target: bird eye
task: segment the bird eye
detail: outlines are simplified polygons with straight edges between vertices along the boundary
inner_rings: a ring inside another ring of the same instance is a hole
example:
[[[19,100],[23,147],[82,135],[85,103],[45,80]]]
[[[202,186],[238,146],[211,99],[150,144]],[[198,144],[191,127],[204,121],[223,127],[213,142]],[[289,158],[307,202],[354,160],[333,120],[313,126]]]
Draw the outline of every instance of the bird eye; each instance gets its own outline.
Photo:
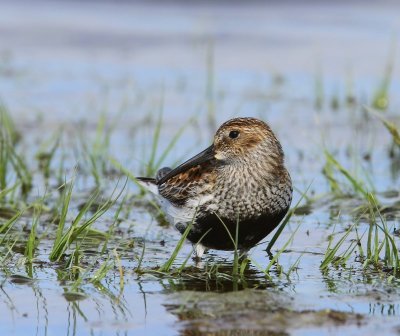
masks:
[[[235,130],[231,131],[230,130],[229,137],[233,139],[234,139],[238,137],[239,135],[239,131]]]

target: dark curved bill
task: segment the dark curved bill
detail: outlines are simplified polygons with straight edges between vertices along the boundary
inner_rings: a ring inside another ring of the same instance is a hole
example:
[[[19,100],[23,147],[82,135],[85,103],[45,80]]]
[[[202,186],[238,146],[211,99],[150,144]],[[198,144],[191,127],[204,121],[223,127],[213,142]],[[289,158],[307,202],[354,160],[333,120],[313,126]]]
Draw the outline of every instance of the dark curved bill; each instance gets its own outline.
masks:
[[[171,178],[191,168],[213,159],[215,154],[213,145],[212,145],[206,149],[185,162],[169,172],[159,180],[157,182],[158,186],[164,183]]]

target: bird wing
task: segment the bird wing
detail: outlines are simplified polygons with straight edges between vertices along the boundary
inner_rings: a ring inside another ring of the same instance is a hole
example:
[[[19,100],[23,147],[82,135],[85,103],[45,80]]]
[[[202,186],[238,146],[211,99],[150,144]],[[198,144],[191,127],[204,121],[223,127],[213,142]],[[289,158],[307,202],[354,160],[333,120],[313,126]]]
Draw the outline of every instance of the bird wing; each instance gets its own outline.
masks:
[[[174,169],[167,168],[163,168],[158,171],[156,179],[144,178],[137,178],[142,185],[154,192],[154,187],[159,186],[155,193],[160,195],[176,206],[183,206],[189,200],[201,202],[203,194],[208,192],[213,185],[211,182],[216,179],[215,168],[217,164],[213,144],[204,150],[183,163]]]
[[[189,199],[195,199],[212,186],[215,182],[216,176],[215,171],[216,161],[215,159],[211,159],[196,166],[190,168],[175,175],[157,187],[160,195],[167,199],[176,206],[183,206]]]

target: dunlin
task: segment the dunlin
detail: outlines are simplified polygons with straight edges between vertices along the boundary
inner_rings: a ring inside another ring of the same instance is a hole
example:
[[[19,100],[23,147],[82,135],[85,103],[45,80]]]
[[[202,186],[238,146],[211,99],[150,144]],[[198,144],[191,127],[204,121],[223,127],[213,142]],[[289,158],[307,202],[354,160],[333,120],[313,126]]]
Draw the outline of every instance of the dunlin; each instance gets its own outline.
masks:
[[[163,168],[158,171],[156,178],[138,178],[141,184],[160,197],[160,202],[169,220],[182,234],[190,223],[194,223],[187,237],[196,247],[196,254],[199,259],[207,248],[223,250],[235,250],[235,244],[238,249],[247,251],[269,234],[281,221],[289,209],[292,198],[292,185],[290,176],[284,164],[284,155],[281,145],[269,126],[263,121],[253,118],[234,118],[222,124],[215,134],[213,144],[209,147],[174,169]],[[238,226],[237,246],[234,242],[237,224]]]

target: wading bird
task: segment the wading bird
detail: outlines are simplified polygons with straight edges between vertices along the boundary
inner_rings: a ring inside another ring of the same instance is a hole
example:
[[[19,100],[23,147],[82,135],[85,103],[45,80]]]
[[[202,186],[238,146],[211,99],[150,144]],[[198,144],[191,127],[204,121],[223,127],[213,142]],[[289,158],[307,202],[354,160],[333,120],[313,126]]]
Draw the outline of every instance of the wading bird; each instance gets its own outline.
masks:
[[[165,167],[159,170],[155,178],[137,178],[142,185],[157,195],[169,221],[183,234],[190,222],[193,224],[186,238],[195,245],[196,257],[200,259],[206,249],[230,250],[239,249],[246,252],[269,234],[281,221],[290,207],[293,189],[290,176],[284,164],[284,155],[281,145],[269,126],[263,121],[253,118],[234,118],[222,124],[215,134],[212,145],[174,169]]]

